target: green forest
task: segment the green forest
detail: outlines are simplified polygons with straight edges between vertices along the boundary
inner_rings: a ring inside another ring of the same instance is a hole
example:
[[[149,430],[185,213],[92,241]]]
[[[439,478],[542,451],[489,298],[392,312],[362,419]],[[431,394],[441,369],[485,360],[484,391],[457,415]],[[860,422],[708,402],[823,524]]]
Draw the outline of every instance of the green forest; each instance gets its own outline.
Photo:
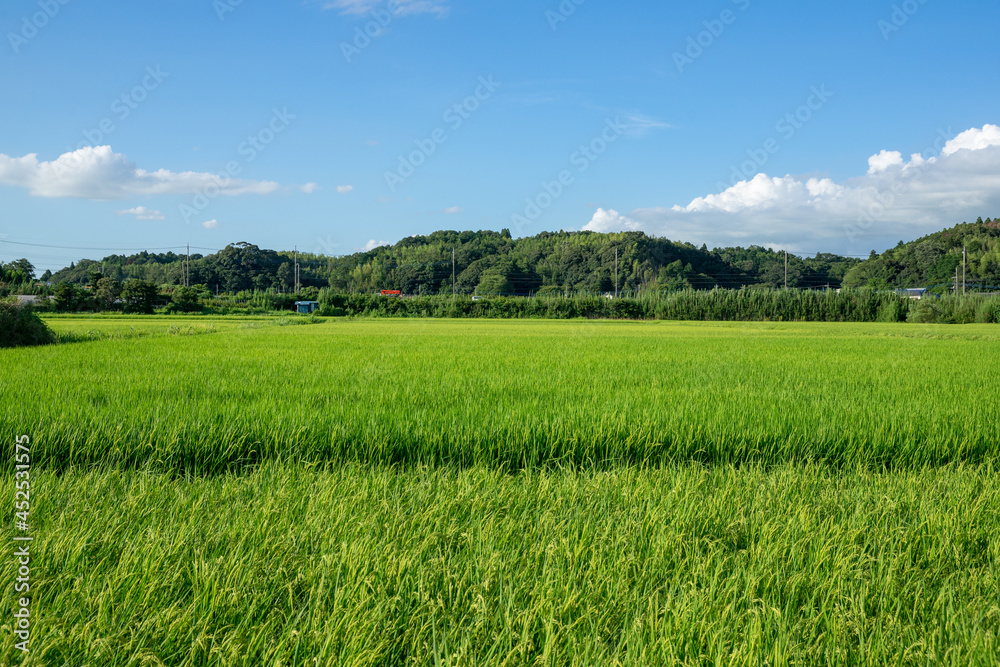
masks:
[[[0,267],[0,295],[15,293],[58,293],[61,285],[64,297],[71,298],[72,288],[87,288],[111,302],[119,300],[124,285],[137,280],[173,292],[172,286],[190,285],[195,295],[260,293],[314,295],[321,289],[338,294],[368,294],[395,289],[406,295],[427,296],[442,294],[523,296],[620,294],[633,296],[690,290],[757,288],[836,289],[841,287],[887,289],[924,287],[942,295],[953,290],[956,271],[972,291],[995,291],[1000,283],[1000,220],[980,218],[893,248],[880,255],[873,251],[867,260],[829,254],[801,257],[785,253],[758,246],[710,249],[633,232],[605,234],[589,232],[553,232],[514,240],[508,231],[443,231],[406,238],[394,245],[340,257],[298,253],[299,281],[296,287],[294,252],[264,249],[249,243],[235,243],[214,254],[185,256],[174,253],[111,255],[98,260],[82,259],[57,272],[38,276],[25,258]]]

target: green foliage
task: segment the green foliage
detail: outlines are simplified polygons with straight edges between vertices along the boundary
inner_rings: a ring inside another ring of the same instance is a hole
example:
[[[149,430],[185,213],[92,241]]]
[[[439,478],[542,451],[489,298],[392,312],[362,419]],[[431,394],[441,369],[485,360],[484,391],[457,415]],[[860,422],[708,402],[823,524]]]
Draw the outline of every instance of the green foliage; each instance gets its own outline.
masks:
[[[876,321],[882,323],[890,323],[906,321],[908,316],[909,309],[909,305],[904,299],[886,299],[878,308]]]
[[[323,315],[333,315],[334,311],[352,316],[407,317],[598,319],[734,321],[894,322],[905,321],[910,304],[907,298],[892,292],[880,292],[872,290],[816,291],[751,289],[650,293],[641,297],[613,299],[594,296],[573,296],[565,299],[556,289],[543,288],[537,299],[492,297],[476,301],[466,297],[426,297],[402,299],[370,295],[340,295],[325,291],[320,298]],[[502,293],[499,288],[494,292],[491,285],[483,294]]]
[[[120,307],[118,301],[122,293],[123,287],[119,281],[113,278],[100,278],[96,283],[96,290],[94,296],[94,300],[98,310],[116,310]]]
[[[908,322],[925,324],[934,323],[939,323],[943,319],[944,311],[941,304],[931,299],[923,299],[911,308],[907,320]]]
[[[31,346],[50,344],[55,341],[54,335],[29,305],[21,305],[12,300],[0,300],[0,348],[10,347]]]
[[[143,280],[133,279],[125,282],[122,287],[121,296],[125,312],[130,313],[137,313],[152,314],[156,305],[159,295],[158,287],[153,283]]]
[[[26,259],[22,258],[0,266],[0,282],[5,283],[23,284],[34,280],[35,276],[35,267]]]
[[[477,294],[484,295],[511,295],[515,293],[515,288],[504,273],[490,271],[483,274],[478,285]]]
[[[176,288],[171,296],[171,303],[178,312],[200,312],[202,308],[199,302],[199,294],[196,289],[189,287]]]
[[[963,248],[967,248],[966,281],[976,291],[995,291],[996,286],[1000,286],[1000,221],[980,219],[975,223],[963,223],[952,228],[926,236],[909,243],[902,243],[881,255],[873,254],[870,260],[853,266],[844,277],[843,284],[848,287],[907,288],[928,287],[940,295],[954,290],[956,268],[961,282]]]
[[[60,283],[55,286],[53,292],[54,296],[53,305],[56,310],[62,312],[76,312],[87,305],[90,297],[86,291],[73,284],[67,283]]]
[[[975,322],[980,323],[1000,323],[1000,298],[982,300],[976,308]]]
[[[547,287],[595,295],[614,290],[615,254],[618,250],[618,291],[626,293],[697,288],[783,285],[784,255],[762,247],[710,250],[634,232],[614,234],[551,232],[514,240],[509,233],[445,231],[404,239],[395,245],[337,258],[298,253],[303,289],[329,288],[339,293],[374,293],[388,288],[412,295],[451,294],[454,251],[457,293],[465,295],[476,293],[485,275],[489,293],[528,295]],[[294,282],[293,253],[268,250],[246,243],[236,243],[211,256],[192,255],[191,280],[223,292],[259,291],[290,292]],[[182,256],[171,253],[157,255],[143,253],[133,256],[109,256],[99,262],[87,259],[54,275],[55,282],[86,283],[89,272],[102,270],[117,280],[140,278],[163,285],[183,284]],[[790,257],[790,287],[839,286],[841,277],[857,261],[828,254],[811,258]]]

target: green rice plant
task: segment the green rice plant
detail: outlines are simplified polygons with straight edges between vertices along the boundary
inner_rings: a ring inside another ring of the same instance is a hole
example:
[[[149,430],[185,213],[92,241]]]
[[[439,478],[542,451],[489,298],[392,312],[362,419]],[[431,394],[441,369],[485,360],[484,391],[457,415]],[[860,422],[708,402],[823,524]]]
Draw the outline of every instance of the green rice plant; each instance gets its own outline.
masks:
[[[34,437],[47,467],[101,464],[214,474],[274,460],[335,464],[347,461],[393,464],[483,465],[509,469],[555,466],[606,466],[691,461],[731,465],[816,461],[831,465],[900,468],[995,460],[1000,446],[1000,426],[991,406],[1000,385],[994,366],[1000,349],[1000,331],[988,325],[951,326],[890,324],[784,324],[392,320],[340,321],[317,326],[219,330],[215,336],[153,336],[45,348],[0,350],[0,436],[8,441],[24,432]]]
[[[995,468],[960,466],[876,474],[862,467],[840,472],[813,465],[636,468],[505,472],[488,468],[344,466],[327,470],[270,462],[245,475],[182,479],[145,470],[33,473],[32,641],[29,659],[16,650],[9,626],[0,635],[0,665],[314,666],[319,665],[992,665],[1000,653],[998,586],[1000,494]],[[18,562],[0,558],[0,580],[13,582]],[[4,504],[2,539],[11,545],[12,509]],[[13,599],[0,598],[0,618],[11,619]]]

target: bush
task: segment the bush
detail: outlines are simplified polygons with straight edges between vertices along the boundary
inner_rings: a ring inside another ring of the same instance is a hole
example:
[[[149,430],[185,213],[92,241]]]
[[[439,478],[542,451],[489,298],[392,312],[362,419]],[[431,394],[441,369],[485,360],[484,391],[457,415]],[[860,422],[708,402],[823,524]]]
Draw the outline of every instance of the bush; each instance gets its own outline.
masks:
[[[907,321],[911,323],[921,323],[925,324],[942,323],[944,319],[944,310],[939,303],[928,299],[923,299],[917,303],[917,305],[910,310]]]
[[[56,340],[53,333],[30,307],[19,304],[13,301],[2,301],[0,305],[0,347],[14,347],[51,344]]]
[[[976,311],[975,320],[978,323],[1000,323],[1000,298],[991,298],[982,302],[978,307]]]
[[[893,323],[906,321],[908,313],[907,304],[900,301],[889,301],[879,307],[877,321],[881,323]]]

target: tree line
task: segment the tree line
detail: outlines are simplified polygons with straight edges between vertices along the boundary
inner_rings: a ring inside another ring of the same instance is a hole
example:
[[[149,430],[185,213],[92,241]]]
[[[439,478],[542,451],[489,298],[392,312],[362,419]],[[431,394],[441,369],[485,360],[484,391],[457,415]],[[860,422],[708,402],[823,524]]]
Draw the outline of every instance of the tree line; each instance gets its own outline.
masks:
[[[948,229],[928,235],[909,243],[900,242],[897,246],[880,255],[873,252],[868,260],[852,266],[844,278],[844,285],[850,287],[898,288],[919,287],[930,288],[932,292],[941,294],[953,291],[957,275],[960,285],[964,278],[966,290],[971,286],[973,291],[1000,291],[1000,219],[980,219],[973,223],[963,223]]]
[[[586,232],[555,232],[515,240],[505,231],[445,231],[404,239],[397,244],[342,257],[299,253],[300,287],[327,288],[346,294],[396,290],[409,295],[452,294],[501,295],[637,293],[752,286],[785,287],[785,254],[763,247],[710,249],[633,232],[609,234]],[[82,260],[50,276],[49,282],[88,285],[92,272],[123,283],[134,278],[162,285],[199,285],[216,294],[255,291],[289,292],[296,290],[294,253],[264,249],[250,243],[235,243],[212,255],[192,255],[185,280],[185,257],[174,253],[107,256],[101,260]],[[845,274],[858,260],[827,254],[810,257],[788,256],[787,286],[795,288],[839,288]]]
[[[191,312],[207,307],[292,308],[296,299],[317,299],[321,290],[332,294],[359,295],[391,290],[414,296],[452,295],[501,296],[658,296],[688,291],[792,288],[810,290],[866,287],[879,290],[929,286],[940,295],[952,291],[956,267],[961,269],[964,251],[966,288],[973,292],[999,290],[1000,281],[1000,220],[980,219],[904,244],[863,261],[831,254],[802,257],[784,253],[758,246],[710,249],[633,232],[606,234],[587,232],[549,232],[514,240],[508,231],[443,231],[407,238],[394,245],[341,257],[298,254],[299,282],[295,282],[296,255],[240,242],[212,254],[142,253],[81,260],[53,274],[35,277],[35,269],[25,258],[0,266],[0,297],[9,294],[37,294],[51,297],[52,306],[60,310],[123,310],[127,312],[151,312],[156,309]]]

